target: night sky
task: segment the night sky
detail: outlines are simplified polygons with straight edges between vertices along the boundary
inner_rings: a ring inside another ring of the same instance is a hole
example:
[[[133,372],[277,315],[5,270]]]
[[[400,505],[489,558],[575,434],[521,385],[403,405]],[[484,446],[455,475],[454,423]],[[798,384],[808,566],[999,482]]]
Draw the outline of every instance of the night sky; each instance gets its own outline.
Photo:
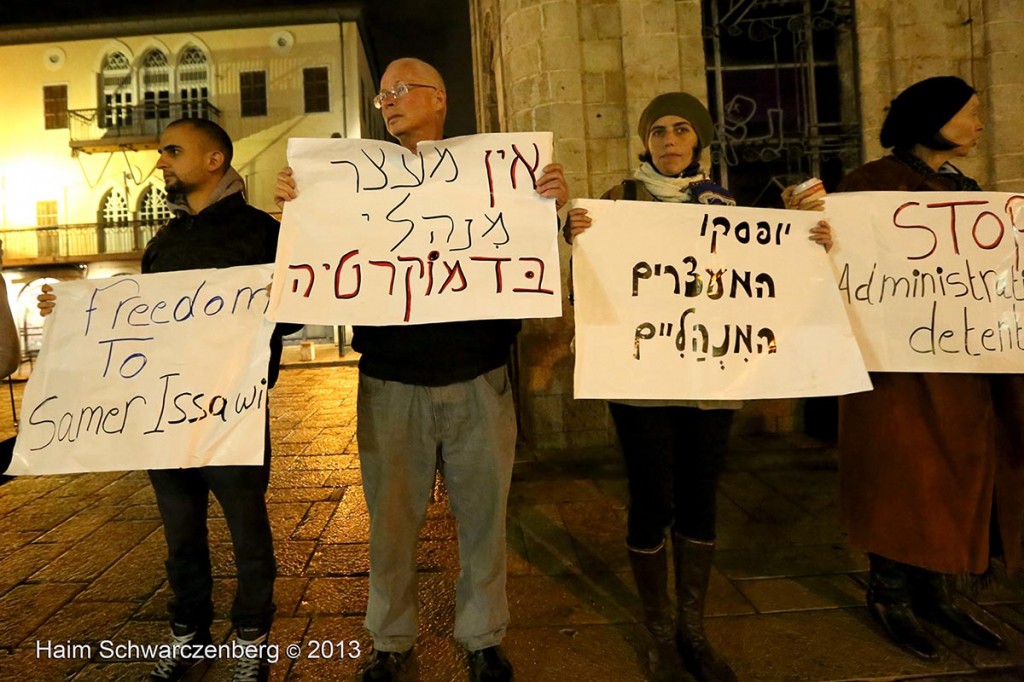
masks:
[[[134,0],[42,0],[38,2],[19,1],[7,3],[0,17],[0,25],[63,23],[92,19],[128,19],[140,16],[178,15],[199,12],[205,7],[215,10],[297,7],[302,6],[360,6],[364,8],[369,36],[371,59],[375,58],[378,75],[392,59],[403,56],[415,56],[435,64],[448,83],[449,110],[446,134],[452,136],[475,132],[475,118],[472,88],[472,68],[468,0],[384,0],[356,2],[326,2],[318,0],[149,0],[144,3]]]

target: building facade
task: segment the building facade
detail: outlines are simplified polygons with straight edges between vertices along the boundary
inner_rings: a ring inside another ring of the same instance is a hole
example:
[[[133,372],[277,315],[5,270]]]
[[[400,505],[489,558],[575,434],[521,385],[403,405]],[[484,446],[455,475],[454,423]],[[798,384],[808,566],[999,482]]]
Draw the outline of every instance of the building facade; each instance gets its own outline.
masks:
[[[1004,191],[1024,189],[1024,56],[1017,38],[1024,29],[1024,4],[1014,0],[648,0],[470,0],[479,131],[553,130],[556,160],[563,163],[574,196],[596,197],[631,174],[642,146],[634,127],[645,104],[660,92],[685,90],[708,102],[717,126],[717,141],[704,161],[733,189],[742,204],[773,206],[783,185],[815,174],[832,183],[844,172],[883,154],[877,139],[888,102],[903,88],[927,76],[949,74],[964,78],[979,90],[988,129],[976,153],[959,165],[988,189]],[[541,448],[601,446],[614,440],[604,402],[572,399],[572,310],[567,304],[562,319],[527,321],[520,339],[521,416],[532,444]],[[804,401],[784,400],[750,402],[739,414],[738,430],[791,431],[804,428]]]
[[[142,249],[169,214],[161,175],[156,169],[158,138],[165,125],[181,117],[202,117],[218,122],[235,142],[234,166],[245,180],[250,203],[265,210],[276,211],[272,197],[277,173],[285,164],[288,137],[381,137],[383,130],[371,102],[376,85],[353,10],[281,10],[111,21],[0,30],[0,63],[17,67],[5,68],[4,129],[0,141],[0,224],[9,293],[29,351],[38,344],[34,299],[41,281],[137,272]]]

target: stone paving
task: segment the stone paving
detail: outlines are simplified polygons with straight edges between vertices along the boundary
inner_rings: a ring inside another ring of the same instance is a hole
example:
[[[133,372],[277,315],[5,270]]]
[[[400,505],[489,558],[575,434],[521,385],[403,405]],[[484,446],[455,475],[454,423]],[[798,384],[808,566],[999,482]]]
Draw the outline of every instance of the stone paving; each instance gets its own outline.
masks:
[[[719,550],[709,600],[708,633],[744,681],[849,680],[1024,680],[1024,590],[998,586],[975,596],[969,608],[1008,637],[1012,648],[1003,654],[984,651],[937,632],[943,646],[938,663],[920,662],[884,641],[863,605],[864,557],[846,546],[837,516],[835,454],[818,442],[798,437],[736,438],[720,491]],[[164,642],[167,587],[162,564],[165,550],[153,495],[144,472],[18,478],[0,487],[0,680],[143,680],[151,664],[138,661],[112,662],[104,646]],[[574,681],[621,682],[644,679],[638,663],[644,637],[624,548],[625,486],[617,454],[601,451],[554,454],[524,451],[517,462],[509,509],[509,594],[513,622],[505,642],[520,682]],[[273,680],[352,680],[369,641],[361,627],[367,592],[367,514],[361,490],[355,436],[356,369],[351,366],[285,370],[272,396],[273,471],[268,499],[279,561],[278,615],[271,638],[281,645],[281,661],[273,667]],[[423,682],[465,681],[464,658],[451,637],[457,556],[455,525],[439,489],[422,533],[418,557],[422,603],[417,678]],[[214,502],[210,528],[216,587],[215,638],[228,639],[227,613],[234,585],[231,550],[225,525]],[[222,659],[188,677],[209,682],[230,679],[230,665]],[[0,409],[0,436],[13,434],[10,410]],[[283,653],[288,643],[302,643],[302,657],[292,662]]]

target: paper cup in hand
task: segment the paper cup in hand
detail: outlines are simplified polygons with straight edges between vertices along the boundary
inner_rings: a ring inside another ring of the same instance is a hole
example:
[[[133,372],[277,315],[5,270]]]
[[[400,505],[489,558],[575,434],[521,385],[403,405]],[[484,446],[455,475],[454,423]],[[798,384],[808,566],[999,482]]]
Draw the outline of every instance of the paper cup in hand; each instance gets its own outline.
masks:
[[[824,193],[824,186],[821,180],[815,177],[813,177],[796,186],[793,191],[794,196],[807,192],[811,195],[820,191]]]

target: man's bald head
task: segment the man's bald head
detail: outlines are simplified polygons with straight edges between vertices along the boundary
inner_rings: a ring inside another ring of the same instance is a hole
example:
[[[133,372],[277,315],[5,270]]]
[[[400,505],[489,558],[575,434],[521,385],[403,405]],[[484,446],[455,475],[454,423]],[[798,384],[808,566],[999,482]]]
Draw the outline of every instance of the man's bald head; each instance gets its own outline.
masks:
[[[414,73],[416,74],[417,82],[427,85],[432,85],[443,91],[446,90],[443,78],[438,70],[432,65],[420,59],[411,57],[406,57],[397,59],[391,62],[386,69],[385,74],[395,68]]]
[[[399,58],[390,63],[381,78],[381,92],[386,95],[381,104],[381,113],[388,131],[394,137],[406,148],[414,151],[418,142],[442,139],[447,109],[447,98],[444,81],[437,69],[428,63],[416,58]],[[396,91],[399,83],[403,83],[409,88],[403,96],[387,95]]]

